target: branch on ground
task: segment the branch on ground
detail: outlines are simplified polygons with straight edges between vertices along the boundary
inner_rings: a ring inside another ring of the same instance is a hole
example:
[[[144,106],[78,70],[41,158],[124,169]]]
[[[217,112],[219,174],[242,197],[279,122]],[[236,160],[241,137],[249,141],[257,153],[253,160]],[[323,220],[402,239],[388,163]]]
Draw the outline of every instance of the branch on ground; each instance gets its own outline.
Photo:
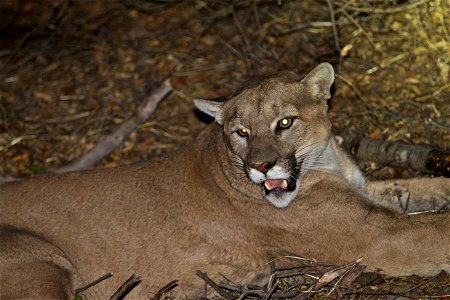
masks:
[[[110,134],[101,139],[97,145],[77,160],[67,165],[55,170],[56,173],[61,173],[86,169],[92,166],[108,155],[121,145],[126,138],[133,132],[135,131],[138,126],[146,121],[155,110],[157,106],[172,90],[170,79],[166,79],[159,87],[150,94],[146,96],[144,101],[138,108],[134,114],[120,125]]]
[[[435,149],[431,147],[416,145],[412,145],[400,142],[396,142],[381,140],[375,140],[368,138],[363,138],[348,134],[342,134],[343,141],[341,141],[342,146],[358,159],[365,161],[370,161],[387,166],[403,168],[430,174],[450,177],[450,152],[448,151]]]
[[[123,283],[115,293],[111,296],[110,300],[119,300],[124,299],[127,294],[137,286],[140,282],[141,281],[139,277],[134,274],[127,280],[127,281]]]

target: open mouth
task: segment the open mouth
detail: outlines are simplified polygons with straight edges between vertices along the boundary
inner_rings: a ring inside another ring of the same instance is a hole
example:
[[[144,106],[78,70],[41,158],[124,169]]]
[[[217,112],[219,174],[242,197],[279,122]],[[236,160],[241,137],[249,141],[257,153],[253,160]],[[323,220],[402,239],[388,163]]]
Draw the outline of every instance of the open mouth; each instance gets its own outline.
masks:
[[[295,190],[296,186],[296,182],[294,178],[291,178],[287,179],[268,179],[263,182],[264,190],[266,195],[272,192],[280,192],[291,191]]]

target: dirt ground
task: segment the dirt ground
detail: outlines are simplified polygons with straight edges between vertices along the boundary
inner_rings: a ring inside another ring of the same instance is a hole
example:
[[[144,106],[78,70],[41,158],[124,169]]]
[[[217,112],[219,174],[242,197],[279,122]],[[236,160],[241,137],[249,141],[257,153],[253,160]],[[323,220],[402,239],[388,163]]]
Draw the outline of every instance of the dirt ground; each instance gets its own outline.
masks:
[[[450,63],[449,2],[444,0],[372,0],[237,1],[55,0],[1,0],[0,5],[0,177],[22,177],[51,170],[79,157],[133,113],[147,91],[155,87],[163,78],[170,77],[175,90],[160,105],[152,117],[121,146],[95,167],[110,167],[145,160],[161,153],[174,150],[190,141],[206,124],[195,115],[192,97],[211,98],[230,94],[247,79],[288,69],[304,74],[320,62],[329,61],[335,66],[337,77],[330,112],[336,131],[352,132],[360,136],[428,145],[443,149],[450,149]],[[410,174],[409,170],[385,169],[381,176],[387,177]],[[369,174],[382,167],[367,162],[362,165]],[[438,295],[450,294],[448,285],[444,285]]]

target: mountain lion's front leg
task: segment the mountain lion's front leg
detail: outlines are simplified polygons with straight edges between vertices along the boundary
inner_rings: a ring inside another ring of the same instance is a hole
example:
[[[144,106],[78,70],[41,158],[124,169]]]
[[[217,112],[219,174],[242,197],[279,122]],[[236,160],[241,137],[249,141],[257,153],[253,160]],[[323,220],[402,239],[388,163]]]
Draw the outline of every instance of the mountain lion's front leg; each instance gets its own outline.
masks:
[[[370,201],[376,205],[381,206],[400,213],[407,214],[423,212],[433,212],[448,211],[450,207],[450,178],[439,177],[441,178],[421,178],[399,179],[372,181],[367,183],[367,188]]]

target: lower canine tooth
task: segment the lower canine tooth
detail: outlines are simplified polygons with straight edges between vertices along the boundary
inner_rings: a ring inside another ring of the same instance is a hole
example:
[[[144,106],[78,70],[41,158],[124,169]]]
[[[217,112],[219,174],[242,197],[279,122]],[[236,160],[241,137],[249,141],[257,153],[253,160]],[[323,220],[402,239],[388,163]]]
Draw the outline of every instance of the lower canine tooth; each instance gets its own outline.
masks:
[[[285,189],[287,189],[288,185],[287,180],[283,180],[282,184],[282,188]]]
[[[267,190],[271,190],[272,188],[268,182],[265,182],[264,185]]]

